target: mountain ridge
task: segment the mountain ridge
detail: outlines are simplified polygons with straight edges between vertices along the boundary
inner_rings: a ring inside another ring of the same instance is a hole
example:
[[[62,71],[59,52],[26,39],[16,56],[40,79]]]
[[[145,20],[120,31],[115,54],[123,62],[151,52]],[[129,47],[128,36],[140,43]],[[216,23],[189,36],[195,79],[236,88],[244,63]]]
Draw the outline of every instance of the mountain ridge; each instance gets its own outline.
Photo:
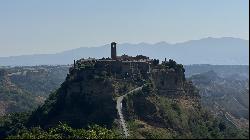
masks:
[[[159,59],[163,61],[165,57],[169,59],[174,59],[179,62],[186,65],[189,64],[217,64],[234,65],[238,64],[243,65],[248,65],[249,63],[248,56],[249,58],[249,41],[244,39],[235,38],[229,37],[224,37],[218,38],[208,37],[197,40],[191,40],[183,42],[177,43],[168,43],[164,41],[159,42],[155,43],[147,43],[143,42],[134,44],[130,43],[125,43],[119,44],[118,52],[123,52],[129,55],[144,54],[150,57]],[[72,60],[76,59],[92,57],[99,58],[106,57],[110,57],[109,50],[109,43],[104,45],[95,47],[81,47],[70,50],[60,52],[52,54],[39,54],[25,55],[4,57],[0,57],[0,64],[4,66],[9,65],[9,66],[40,65],[46,65],[69,64],[73,64]]]

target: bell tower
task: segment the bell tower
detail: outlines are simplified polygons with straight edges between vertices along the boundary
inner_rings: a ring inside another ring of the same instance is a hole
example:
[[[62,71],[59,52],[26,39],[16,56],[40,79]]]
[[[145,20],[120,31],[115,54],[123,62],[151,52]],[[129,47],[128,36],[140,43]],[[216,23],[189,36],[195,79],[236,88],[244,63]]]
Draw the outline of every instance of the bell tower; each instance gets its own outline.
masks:
[[[116,59],[117,58],[116,49],[116,44],[118,43],[112,42],[111,45],[111,57],[112,59]]]

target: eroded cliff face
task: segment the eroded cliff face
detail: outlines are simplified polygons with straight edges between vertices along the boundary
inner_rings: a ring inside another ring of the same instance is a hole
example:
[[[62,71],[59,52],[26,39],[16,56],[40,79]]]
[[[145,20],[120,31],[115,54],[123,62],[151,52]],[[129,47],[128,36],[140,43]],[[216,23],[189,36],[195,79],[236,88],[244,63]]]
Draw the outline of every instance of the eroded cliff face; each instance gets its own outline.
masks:
[[[9,78],[7,74],[8,74],[6,70],[2,69],[2,71],[0,68],[0,88],[1,90],[5,90],[6,94],[7,94],[12,90],[16,91],[17,90],[18,90],[16,86],[16,85],[13,84]]]
[[[169,61],[171,62],[166,62],[159,66],[153,67],[151,71],[151,79],[152,87],[157,94],[167,96],[165,97],[170,97],[191,96],[195,98],[200,96],[199,95],[197,89],[193,86],[192,82],[188,81],[185,79],[185,75],[184,73],[185,71],[182,65],[178,64],[177,64],[173,61]]]
[[[30,125],[40,124],[44,127],[49,127],[55,125],[60,122],[64,122],[74,127],[85,127],[89,124],[100,124],[110,126],[116,117],[116,111],[115,107],[116,103],[113,97],[115,92],[115,88],[113,84],[112,78],[107,78],[103,75],[97,70],[93,69],[88,69],[84,69],[76,70],[67,75],[67,77],[65,81],[57,91],[57,92],[52,94],[42,107],[38,108],[36,112],[32,116],[30,120]]]

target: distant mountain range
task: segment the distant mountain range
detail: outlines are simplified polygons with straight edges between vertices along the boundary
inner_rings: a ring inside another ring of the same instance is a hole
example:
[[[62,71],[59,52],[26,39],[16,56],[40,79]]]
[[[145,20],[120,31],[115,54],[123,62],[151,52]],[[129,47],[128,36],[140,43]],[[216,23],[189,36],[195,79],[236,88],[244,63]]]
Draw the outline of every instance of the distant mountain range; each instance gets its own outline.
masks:
[[[173,59],[179,63],[186,65],[191,64],[203,64],[226,65],[249,65],[249,41],[241,39],[229,37],[217,38],[210,38],[206,38],[198,40],[193,40],[181,43],[171,44],[165,42],[161,42],[154,44],[143,43],[135,44],[123,43],[125,44],[117,44],[117,51],[118,55],[126,54],[134,56],[140,54],[148,56],[152,58],[163,60],[165,58],[169,59]],[[97,47],[83,47],[54,54],[40,54],[28,55],[5,57],[0,57],[0,66],[17,66],[44,65],[71,64],[72,64],[74,59],[87,58],[89,57],[94,58],[110,57],[110,44]]]

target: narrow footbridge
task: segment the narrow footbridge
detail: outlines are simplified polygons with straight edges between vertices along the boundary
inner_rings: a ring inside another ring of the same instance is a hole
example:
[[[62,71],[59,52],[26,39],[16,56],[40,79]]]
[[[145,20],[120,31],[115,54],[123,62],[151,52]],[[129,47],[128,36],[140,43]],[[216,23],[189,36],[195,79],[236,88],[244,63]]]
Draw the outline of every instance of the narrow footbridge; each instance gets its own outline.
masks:
[[[132,94],[138,91],[142,90],[142,88],[143,86],[136,88],[123,95],[118,97],[117,99],[117,103],[116,108],[118,112],[119,118],[120,116],[120,121],[124,134],[126,138],[130,135],[129,134],[126,123],[124,119],[124,116],[122,112],[122,102],[125,96],[129,95],[127,94]]]

